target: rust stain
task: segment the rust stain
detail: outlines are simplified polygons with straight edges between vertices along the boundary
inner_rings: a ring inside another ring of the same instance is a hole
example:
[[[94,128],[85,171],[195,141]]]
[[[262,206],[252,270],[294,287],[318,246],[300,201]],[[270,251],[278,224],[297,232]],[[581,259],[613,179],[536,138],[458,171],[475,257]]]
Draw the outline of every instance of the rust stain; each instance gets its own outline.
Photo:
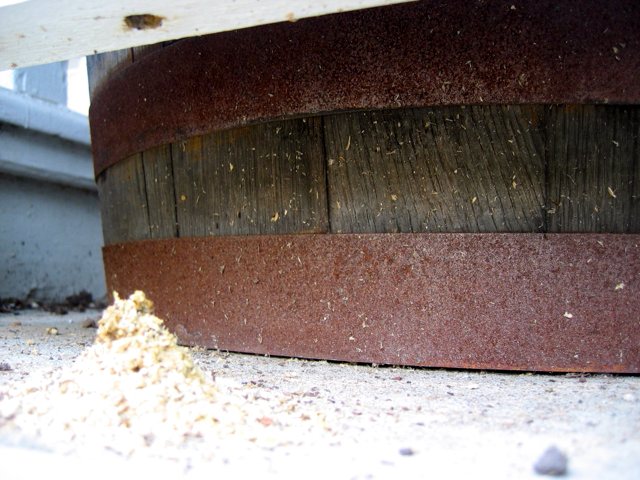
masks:
[[[113,75],[97,92],[93,100],[90,115],[96,175],[123,158],[146,149],[214,131],[272,119],[344,110],[466,104],[581,103],[640,103],[640,2],[628,0],[565,0],[526,0],[512,10],[513,1],[472,2],[428,0],[253,28],[179,41],[138,61]]]
[[[371,363],[479,369],[640,373],[640,235],[596,234],[453,234],[298,235],[190,238],[134,242],[104,247],[108,288],[124,295],[141,288],[156,304],[158,312],[186,344],[244,352]]]

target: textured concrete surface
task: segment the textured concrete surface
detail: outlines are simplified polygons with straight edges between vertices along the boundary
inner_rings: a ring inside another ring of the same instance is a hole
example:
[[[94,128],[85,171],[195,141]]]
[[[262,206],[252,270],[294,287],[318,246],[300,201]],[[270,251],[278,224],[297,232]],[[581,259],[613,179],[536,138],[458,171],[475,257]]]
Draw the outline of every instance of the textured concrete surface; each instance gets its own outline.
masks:
[[[49,183],[18,178],[0,173],[0,298],[15,297],[32,301],[57,302],[63,301],[67,296],[86,290],[93,294],[94,298],[102,298],[106,293],[101,252],[102,232],[97,194],[83,190],[63,187]]]
[[[54,101],[66,101],[66,68],[62,63],[23,70],[15,76],[17,92],[0,87],[0,298],[16,297],[22,300],[46,302],[60,302],[70,295],[86,289],[97,299],[106,295],[101,252],[102,234],[97,192],[92,167],[88,121],[86,117],[70,110]],[[42,97],[31,97],[28,93]]]
[[[116,475],[131,477],[138,474],[160,478],[210,478],[214,475],[253,475],[260,478],[311,478],[333,476],[337,478],[422,478],[434,477],[511,478],[541,478],[532,470],[536,460],[551,444],[556,446],[569,457],[568,478],[640,478],[640,378],[636,376],[515,374],[427,369],[390,368],[233,354],[215,351],[193,350],[193,354],[203,371],[214,376],[221,388],[232,385],[245,390],[248,404],[259,415],[270,415],[270,422],[255,423],[261,434],[255,442],[232,438],[198,446],[209,450],[213,458],[205,462],[191,457],[189,452],[168,452],[162,459],[146,457],[144,451],[130,458],[77,445],[63,451],[40,440],[7,435],[0,426],[0,479],[34,478],[55,472],[67,478],[112,478]],[[39,370],[69,365],[92,341],[96,330],[80,325],[88,318],[98,319],[99,312],[55,316],[39,312],[23,312],[19,315],[0,315],[0,361],[12,369],[0,372],[0,388],[32,378]],[[308,408],[322,414],[322,428],[305,432],[297,426],[305,419],[299,413]],[[59,335],[47,334],[47,327],[57,327]],[[297,410],[278,408],[283,404],[297,406]]]

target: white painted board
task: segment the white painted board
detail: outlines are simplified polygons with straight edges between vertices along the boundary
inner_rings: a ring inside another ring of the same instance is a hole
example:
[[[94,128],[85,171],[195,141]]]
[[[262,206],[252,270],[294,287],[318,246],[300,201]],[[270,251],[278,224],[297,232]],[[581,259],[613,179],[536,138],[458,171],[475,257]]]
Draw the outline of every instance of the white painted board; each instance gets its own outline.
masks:
[[[406,0],[129,0],[32,0],[0,8],[0,70],[53,62],[91,54],[149,44],[181,38],[304,18],[338,12],[406,2]],[[152,21],[148,28],[138,29],[126,24],[127,16],[149,14],[161,19],[161,24]]]

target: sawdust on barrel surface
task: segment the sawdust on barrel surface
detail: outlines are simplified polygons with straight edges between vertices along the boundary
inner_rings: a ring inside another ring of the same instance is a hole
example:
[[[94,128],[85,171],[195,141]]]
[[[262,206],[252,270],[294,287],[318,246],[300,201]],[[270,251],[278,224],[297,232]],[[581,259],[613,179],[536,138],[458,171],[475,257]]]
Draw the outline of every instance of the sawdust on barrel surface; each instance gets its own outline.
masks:
[[[84,447],[100,446],[127,455],[139,449],[164,451],[169,447],[185,447],[190,440],[233,433],[244,424],[245,413],[241,407],[242,402],[227,393],[223,399],[212,379],[208,379],[195,364],[188,350],[178,345],[175,336],[166,330],[161,320],[152,314],[152,303],[138,290],[127,299],[120,299],[116,294],[114,305],[107,308],[98,324],[97,336],[93,345],[83,352],[69,368],[46,372],[29,381],[12,385],[0,394],[0,433],[17,435],[45,445]]]

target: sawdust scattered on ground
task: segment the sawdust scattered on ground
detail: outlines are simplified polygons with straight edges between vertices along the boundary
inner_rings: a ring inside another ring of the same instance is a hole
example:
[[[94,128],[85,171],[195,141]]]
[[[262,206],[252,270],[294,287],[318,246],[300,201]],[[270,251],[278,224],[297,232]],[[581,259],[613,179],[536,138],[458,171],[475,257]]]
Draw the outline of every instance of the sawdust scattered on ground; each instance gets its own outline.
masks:
[[[164,457],[181,456],[180,451],[198,452],[197,445],[231,438],[254,441],[275,421],[265,412],[257,412],[251,407],[251,397],[241,385],[226,385],[219,388],[211,376],[207,377],[195,364],[188,349],[178,346],[175,336],[166,330],[161,319],[152,314],[152,303],[139,290],[127,299],[116,298],[114,305],[106,309],[98,325],[95,342],[80,355],[71,366],[57,371],[48,371],[22,382],[7,385],[0,392],[0,432],[22,436],[32,442],[60,450],[73,451],[79,448],[104,448],[128,456],[142,452],[146,455],[155,453]],[[281,402],[280,409],[294,409]],[[203,448],[204,456],[209,449]]]
[[[570,459],[569,474],[577,478],[637,478],[640,445],[638,437],[640,382],[637,376],[587,375],[538,375],[385,367],[278,358],[178,347],[151,312],[143,296],[121,301],[105,313],[97,336],[92,327],[98,318],[72,313],[65,317],[29,311],[0,315],[0,478],[37,478],[61,471],[70,478],[150,476],[156,478],[210,478],[212,472],[234,478],[295,478],[314,476],[349,478],[401,478],[444,477],[537,478],[532,465],[550,445],[557,445]]]

